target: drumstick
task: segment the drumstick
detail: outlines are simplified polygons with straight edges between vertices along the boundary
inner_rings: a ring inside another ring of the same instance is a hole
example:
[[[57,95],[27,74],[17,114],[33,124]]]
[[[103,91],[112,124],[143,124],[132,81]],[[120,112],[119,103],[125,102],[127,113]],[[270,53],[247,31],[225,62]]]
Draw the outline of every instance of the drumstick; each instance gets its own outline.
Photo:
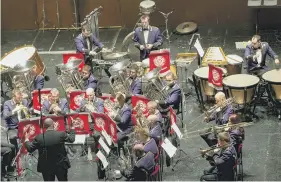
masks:
[[[230,59],[240,63],[241,62],[233,58],[229,57],[228,58]]]

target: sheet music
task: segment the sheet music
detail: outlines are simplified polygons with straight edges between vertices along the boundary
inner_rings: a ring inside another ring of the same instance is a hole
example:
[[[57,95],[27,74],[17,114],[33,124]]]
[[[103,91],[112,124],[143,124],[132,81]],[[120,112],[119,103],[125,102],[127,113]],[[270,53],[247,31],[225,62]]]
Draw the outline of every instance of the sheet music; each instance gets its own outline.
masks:
[[[195,42],[194,46],[197,50],[201,58],[202,57],[204,56],[204,51],[200,43],[198,37]]]
[[[106,144],[102,138],[100,138],[98,142],[99,142],[99,143],[105,151],[107,154],[107,156],[110,152],[110,149],[109,148]]]
[[[75,140],[73,144],[84,144],[86,139],[87,135],[75,135]]]
[[[172,158],[175,154],[177,150],[178,149],[174,146],[173,145],[169,140],[168,138],[165,138],[164,142],[162,143],[161,147],[166,151],[170,158]]]
[[[102,132],[101,132],[104,137],[106,140],[109,146],[113,145],[112,144],[112,140],[110,136],[105,132],[107,131],[102,130]]]
[[[172,128],[175,132],[179,138],[180,140],[183,136],[177,125],[174,123],[173,123],[171,127],[172,127]]]
[[[106,168],[109,164],[106,158],[100,150],[96,155],[101,161],[103,165],[104,168]]]

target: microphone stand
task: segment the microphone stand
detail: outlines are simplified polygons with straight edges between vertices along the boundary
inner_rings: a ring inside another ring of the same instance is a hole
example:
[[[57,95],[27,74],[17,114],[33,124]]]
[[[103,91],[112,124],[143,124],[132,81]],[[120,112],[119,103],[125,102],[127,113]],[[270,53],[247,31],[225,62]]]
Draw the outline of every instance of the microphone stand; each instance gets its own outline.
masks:
[[[46,159],[47,162],[47,153],[45,141],[45,137],[43,123],[42,118],[43,120],[42,112],[41,97],[41,89],[38,89],[38,93],[40,106],[40,117],[39,121],[41,130],[43,135],[43,155],[45,155]]]

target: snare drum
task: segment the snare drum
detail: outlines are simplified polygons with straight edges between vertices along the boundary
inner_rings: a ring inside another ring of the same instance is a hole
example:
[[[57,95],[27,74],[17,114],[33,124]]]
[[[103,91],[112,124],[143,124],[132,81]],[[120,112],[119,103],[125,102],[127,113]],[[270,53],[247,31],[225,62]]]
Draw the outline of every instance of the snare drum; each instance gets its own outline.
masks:
[[[2,56],[1,63],[2,65],[10,67],[10,68],[14,68],[15,66],[23,61],[29,60],[33,60],[36,64],[36,72],[39,76],[39,74],[44,74],[45,68],[45,66],[37,52],[36,48],[33,46],[24,46],[20,47],[15,49],[16,50],[11,51],[8,53],[3,57]]]
[[[226,65],[228,75],[241,74],[242,68],[243,58],[237,55],[228,55],[226,56],[228,64],[229,65]]]
[[[199,68],[194,71],[194,75],[201,80],[201,87],[206,96],[213,96],[215,95],[215,91],[213,87],[209,86],[208,80],[209,72],[209,67],[202,67],[200,68]],[[227,73],[227,70],[223,68],[219,68],[223,70],[223,75],[224,77]]]
[[[230,97],[234,97],[236,103],[239,104],[243,104],[250,103],[252,100],[254,96],[255,90],[260,80],[257,76],[245,74],[235,74],[237,75],[232,75],[227,77],[223,79],[223,85],[227,87],[228,87],[227,91]]]
[[[271,85],[270,90],[277,100],[281,100],[281,69],[273,69],[275,70],[268,71],[262,75],[262,77],[267,83],[268,81],[268,83],[270,87]]]
[[[155,2],[150,0],[145,0],[141,2],[139,8],[141,13],[144,14],[149,14],[155,11],[156,7]]]

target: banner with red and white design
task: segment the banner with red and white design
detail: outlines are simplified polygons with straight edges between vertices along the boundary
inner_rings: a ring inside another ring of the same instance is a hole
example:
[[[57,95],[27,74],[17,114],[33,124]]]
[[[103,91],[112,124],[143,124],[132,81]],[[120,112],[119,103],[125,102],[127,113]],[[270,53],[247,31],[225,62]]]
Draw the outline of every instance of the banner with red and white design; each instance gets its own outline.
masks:
[[[24,164],[23,160],[24,161],[26,154],[25,156],[26,152],[25,153],[24,148],[21,148],[17,155],[15,159],[17,173],[19,178],[20,177],[24,174],[24,167],[23,162]]]
[[[64,117],[65,116],[48,116],[48,118],[51,118],[54,122],[54,129],[57,131],[65,132],[66,130],[65,122]]]
[[[70,110],[75,111],[79,108],[80,108],[81,103],[86,97],[86,92],[82,90],[73,90],[75,91],[70,91],[69,94],[70,95],[69,104]]]
[[[89,117],[90,117],[88,113],[70,113],[72,114],[68,114],[67,117],[68,126],[71,128],[72,127],[74,127],[75,133],[78,134],[89,134],[90,132]]]
[[[108,127],[108,135],[110,135],[112,139],[112,141],[116,144],[118,143],[117,136],[117,125],[115,121],[111,119],[107,114],[106,117],[107,115]]]
[[[108,130],[109,127],[108,122],[108,116],[106,114],[102,113],[93,112],[92,115],[94,119],[94,130],[100,132],[100,134],[103,130],[107,132],[108,133],[109,133]]]
[[[42,103],[43,105],[44,101],[48,100],[50,92],[51,92],[51,89],[49,88],[44,88],[46,89],[42,89],[40,90],[41,94],[40,92],[41,96],[41,103],[39,103],[39,94],[38,90],[34,90],[32,93],[32,98],[34,111],[35,113],[39,113],[40,111],[40,105],[42,108]]]
[[[170,51],[166,49],[164,50],[162,50],[152,51],[149,56],[150,70],[151,71],[156,68],[161,68],[160,74],[164,74],[170,71]]]
[[[63,54],[63,63],[65,64],[69,61],[73,59],[81,59],[82,61],[80,65],[79,66],[79,71],[82,71],[82,69],[84,65],[84,55],[81,53],[70,53],[66,54]]]
[[[222,69],[211,64],[208,65],[209,67],[208,82],[210,86],[212,86],[218,89],[221,89],[222,87],[223,73]]]
[[[104,100],[104,112],[107,113],[112,110],[114,109],[112,108],[114,105],[114,100],[115,98],[110,94],[103,93],[102,96],[99,97],[103,100]]]
[[[147,104],[147,103],[151,100],[146,97],[141,95],[133,95],[131,99],[132,103],[132,108],[136,108],[138,110],[136,111],[137,110],[133,110],[132,114],[137,114],[137,111],[139,112],[139,111],[146,115],[148,113]]]
[[[170,107],[169,109],[170,117],[170,126],[173,126],[171,125],[176,124],[177,119],[175,111]],[[173,134],[174,133],[174,129],[173,131],[172,127],[170,133]]]

